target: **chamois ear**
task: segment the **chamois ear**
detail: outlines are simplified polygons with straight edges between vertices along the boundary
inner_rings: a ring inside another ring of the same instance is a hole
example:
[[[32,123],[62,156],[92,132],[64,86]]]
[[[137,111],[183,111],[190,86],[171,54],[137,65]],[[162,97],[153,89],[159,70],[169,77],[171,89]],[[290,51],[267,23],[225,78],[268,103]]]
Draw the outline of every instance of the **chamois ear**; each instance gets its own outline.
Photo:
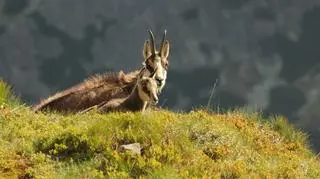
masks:
[[[165,40],[163,44],[164,45],[162,45],[160,50],[161,54],[160,54],[162,58],[168,58],[169,54],[169,50],[170,46],[169,45],[169,41],[167,40]]]
[[[144,44],[143,53],[144,60],[146,60],[151,54],[152,56],[151,48],[149,40],[146,40]]]

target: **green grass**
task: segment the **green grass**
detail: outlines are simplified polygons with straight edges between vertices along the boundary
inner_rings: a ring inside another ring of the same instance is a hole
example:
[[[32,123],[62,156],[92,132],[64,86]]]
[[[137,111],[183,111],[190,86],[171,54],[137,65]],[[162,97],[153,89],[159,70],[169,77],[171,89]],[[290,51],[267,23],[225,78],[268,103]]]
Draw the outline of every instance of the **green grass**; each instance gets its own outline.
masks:
[[[282,117],[274,117],[268,120],[262,119],[258,113],[248,113],[244,111],[236,110],[223,114],[219,114],[200,109],[187,113],[174,113],[166,110],[158,111],[147,111],[143,113],[121,113],[99,114],[94,111],[79,115],[61,115],[56,113],[36,114],[28,108],[10,100],[14,99],[5,89],[0,89],[1,106],[0,111],[0,178],[15,178],[19,177],[32,178],[133,178],[141,177],[150,178],[188,178],[192,177],[217,178],[320,178],[320,160],[309,149],[307,136],[293,127]],[[120,145],[138,142],[143,146],[143,154],[139,155],[129,152],[121,152],[117,150]]]
[[[0,105],[2,105],[2,107],[5,105],[12,107],[16,106],[21,105],[21,101],[15,96],[13,94],[11,90],[11,87],[8,85],[0,78]]]

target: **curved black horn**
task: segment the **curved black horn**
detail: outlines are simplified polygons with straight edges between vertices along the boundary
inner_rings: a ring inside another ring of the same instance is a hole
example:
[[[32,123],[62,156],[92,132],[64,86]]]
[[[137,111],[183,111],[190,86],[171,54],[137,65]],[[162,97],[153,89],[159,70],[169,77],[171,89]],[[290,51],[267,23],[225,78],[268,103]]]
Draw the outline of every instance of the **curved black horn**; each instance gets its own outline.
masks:
[[[151,50],[154,55],[155,53],[156,48],[155,45],[155,41],[154,36],[151,30],[148,30],[150,38],[151,44]]]
[[[165,42],[166,36],[166,29],[165,29],[163,34],[161,43],[160,48],[160,55],[163,48]]]

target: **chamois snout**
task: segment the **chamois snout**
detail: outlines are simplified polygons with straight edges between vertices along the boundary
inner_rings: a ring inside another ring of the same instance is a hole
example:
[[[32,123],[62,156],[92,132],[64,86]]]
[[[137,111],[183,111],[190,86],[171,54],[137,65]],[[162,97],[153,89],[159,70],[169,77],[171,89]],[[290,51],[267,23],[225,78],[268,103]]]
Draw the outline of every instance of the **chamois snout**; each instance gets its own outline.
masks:
[[[155,79],[157,83],[158,88],[159,87],[161,87],[163,83],[164,79],[158,78]]]
[[[148,92],[149,96],[149,102],[153,104],[154,105],[156,105],[158,103],[159,99],[157,93],[157,81],[153,78],[152,78],[148,80],[148,86],[149,90],[148,88],[149,94]]]
[[[157,94],[156,96],[155,94],[151,96],[151,100],[150,100],[153,105],[156,105],[157,104],[159,100],[157,96]]]
[[[157,68],[156,71],[154,78],[155,81],[157,85],[157,89],[159,90],[157,90],[158,94],[161,93],[162,89],[164,86],[166,82],[167,74],[166,70],[161,66]]]

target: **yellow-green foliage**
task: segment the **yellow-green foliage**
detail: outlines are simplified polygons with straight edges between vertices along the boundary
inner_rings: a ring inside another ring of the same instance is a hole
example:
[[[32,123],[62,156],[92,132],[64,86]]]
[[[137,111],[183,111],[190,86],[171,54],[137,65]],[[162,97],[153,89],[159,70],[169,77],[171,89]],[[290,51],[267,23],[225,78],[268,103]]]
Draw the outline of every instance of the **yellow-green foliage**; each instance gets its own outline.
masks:
[[[4,105],[14,106],[19,105],[20,102],[19,99],[12,94],[10,86],[8,86],[0,77],[0,107],[4,107]]]
[[[281,117],[276,117],[271,120],[261,120],[259,115],[235,111],[224,114],[215,114],[200,110],[188,113],[175,113],[168,111],[148,111],[144,113],[115,113],[102,115],[92,111],[86,114],[76,115],[62,115],[53,113],[41,114],[36,114],[27,107],[14,108],[9,106],[0,108],[0,178],[15,178],[20,177],[33,178],[125,178],[129,177],[180,178],[200,177],[209,178],[320,178],[320,163],[318,158],[308,149],[306,136],[289,125],[286,120]],[[130,152],[121,152],[117,150],[120,145],[138,142],[144,147],[141,156]]]

